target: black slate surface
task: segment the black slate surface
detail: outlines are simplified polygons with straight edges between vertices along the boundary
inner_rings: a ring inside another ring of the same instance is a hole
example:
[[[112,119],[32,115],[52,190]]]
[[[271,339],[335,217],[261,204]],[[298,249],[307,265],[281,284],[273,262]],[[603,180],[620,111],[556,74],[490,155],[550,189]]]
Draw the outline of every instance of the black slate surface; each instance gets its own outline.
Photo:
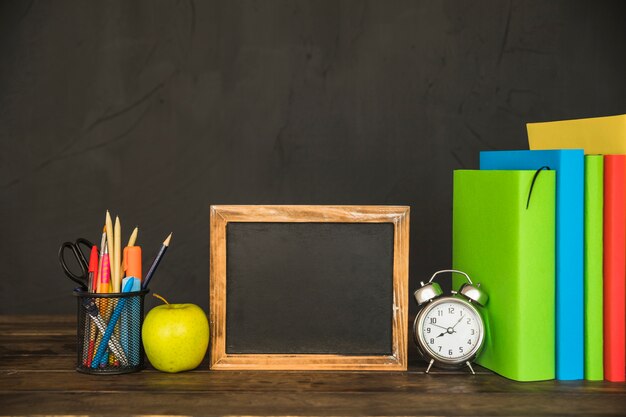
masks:
[[[526,148],[525,122],[624,113],[626,92],[626,2],[577,0],[307,1],[218,1],[120,0],[102,1],[0,1],[0,264],[0,313],[26,314],[75,313],[71,282],[64,277],[55,259],[59,243],[82,236],[99,242],[106,208],[121,216],[125,240],[135,225],[140,225],[138,244],[143,245],[145,269],[169,232],[174,231],[173,242],[150,287],[173,302],[192,302],[208,309],[209,204],[394,204],[411,206],[410,290],[435,271],[450,266],[452,169],[477,167],[479,150]],[[147,297],[147,309],[158,302]]]
[[[226,329],[226,353],[288,353],[292,354],[337,353],[349,355],[390,355],[392,350],[393,260],[393,224],[299,223],[228,223],[227,228]]]

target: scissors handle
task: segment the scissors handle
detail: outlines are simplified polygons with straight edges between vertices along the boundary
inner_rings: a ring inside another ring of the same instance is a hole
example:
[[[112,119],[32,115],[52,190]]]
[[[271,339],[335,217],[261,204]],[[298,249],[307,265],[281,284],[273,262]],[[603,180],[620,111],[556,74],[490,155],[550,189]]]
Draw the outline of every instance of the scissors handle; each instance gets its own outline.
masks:
[[[75,243],[69,242],[65,242],[60,246],[58,254],[59,262],[67,277],[80,285],[83,289],[87,289],[89,271],[88,273],[88,263],[86,258],[80,247],[81,244],[90,249],[93,245],[87,239],[79,238]],[[81,270],[81,274],[77,275],[70,270],[65,259],[65,252],[66,248],[69,248],[76,260]]]
[[[88,240],[84,238],[77,238],[74,245],[79,253],[80,259],[86,268],[88,268],[89,262],[89,257],[85,255],[85,253],[81,247],[81,244],[86,250],[86,254],[90,254],[91,250],[94,245]]]

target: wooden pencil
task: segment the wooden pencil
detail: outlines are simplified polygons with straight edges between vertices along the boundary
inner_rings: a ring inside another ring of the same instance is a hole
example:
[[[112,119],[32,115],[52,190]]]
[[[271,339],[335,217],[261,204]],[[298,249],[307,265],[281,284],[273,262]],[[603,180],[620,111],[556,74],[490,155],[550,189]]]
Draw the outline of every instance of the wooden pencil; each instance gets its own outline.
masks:
[[[116,216],[114,227],[114,235],[115,264],[114,282],[113,280],[114,288],[114,292],[120,293],[122,291],[121,286],[121,281],[122,267],[121,263],[122,259],[121,254],[121,223],[119,217],[120,216]],[[120,324],[119,322],[115,324],[114,333],[119,340],[121,331],[120,328]],[[116,359],[113,355],[109,355],[108,360],[109,365],[117,365]],[[118,304],[121,300],[117,299]]]
[[[164,254],[169,246],[172,235],[170,232],[170,235],[165,239],[151,266],[142,283],[142,289],[146,289],[156,270]]]
[[[107,236],[107,243],[109,259],[109,263],[111,267],[112,272],[115,259],[114,250],[114,237],[113,226],[110,214],[107,209],[106,215],[106,219],[105,223]]]
[[[114,269],[112,275],[113,281],[113,292],[121,292],[121,274],[120,276],[121,268],[121,226],[120,221],[118,215],[116,217],[114,228],[114,260],[112,264]]]
[[[128,246],[135,246],[136,241],[138,233],[138,227],[135,227],[129,239],[127,247]]]

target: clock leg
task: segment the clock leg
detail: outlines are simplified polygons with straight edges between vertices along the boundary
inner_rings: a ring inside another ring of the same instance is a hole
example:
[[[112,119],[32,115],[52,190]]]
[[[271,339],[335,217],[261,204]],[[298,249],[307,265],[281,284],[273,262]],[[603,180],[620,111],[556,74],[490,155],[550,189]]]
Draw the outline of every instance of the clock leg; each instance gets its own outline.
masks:
[[[428,374],[434,362],[434,359],[431,359],[429,364],[425,372],[427,374]]]
[[[475,372],[469,361],[466,361],[466,363],[473,375],[474,374],[475,376]]]

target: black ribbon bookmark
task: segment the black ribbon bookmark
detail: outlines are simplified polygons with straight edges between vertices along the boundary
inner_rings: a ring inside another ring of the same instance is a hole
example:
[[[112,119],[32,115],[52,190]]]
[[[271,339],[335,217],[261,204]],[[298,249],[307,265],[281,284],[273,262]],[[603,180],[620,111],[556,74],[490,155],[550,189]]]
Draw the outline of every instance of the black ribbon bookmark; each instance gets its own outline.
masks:
[[[545,169],[546,170],[550,170],[550,166],[544,166],[538,169],[537,169],[532,180],[531,185],[528,196],[526,207],[527,210],[529,207],[531,197],[533,188],[536,180],[540,172]]]

